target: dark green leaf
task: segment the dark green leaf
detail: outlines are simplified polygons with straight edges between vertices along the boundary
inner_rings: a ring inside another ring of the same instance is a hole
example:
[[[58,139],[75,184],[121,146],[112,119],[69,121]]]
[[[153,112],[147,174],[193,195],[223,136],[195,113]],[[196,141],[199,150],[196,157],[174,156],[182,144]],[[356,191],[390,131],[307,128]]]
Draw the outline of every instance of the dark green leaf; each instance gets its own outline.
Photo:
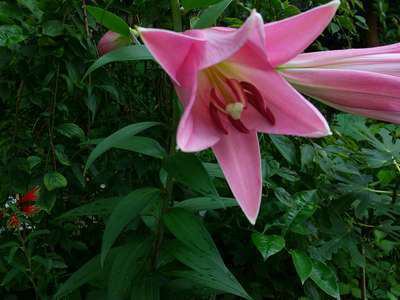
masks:
[[[63,34],[64,28],[63,23],[57,20],[52,20],[45,22],[43,25],[43,34],[53,37],[55,37]]]
[[[196,8],[206,8],[211,5],[218,4],[216,3],[221,2],[221,0],[182,0],[182,6],[183,6],[185,10]]]
[[[102,268],[100,261],[100,255],[95,256],[87,262],[71,275],[60,287],[55,295],[55,299],[59,299],[60,297],[65,296],[69,294],[80,287],[94,279],[100,275],[110,267],[109,264],[113,262],[114,258],[119,256],[119,254],[125,249],[122,247],[118,247],[110,250],[109,256],[106,262],[107,266]],[[129,247],[129,244],[125,246],[125,247]]]
[[[153,58],[149,51],[147,50],[146,46],[142,45],[130,45],[132,46],[127,46],[117,49],[106,54],[102,56],[93,63],[89,68],[85,74],[83,78],[85,78],[89,74],[95,70],[109,63],[114,62],[126,61],[145,60],[152,60]]]
[[[251,238],[253,243],[257,248],[263,257],[264,260],[266,260],[271,256],[281,251],[285,246],[285,241],[283,237],[276,235],[266,235],[256,232],[251,235]]]
[[[164,215],[164,221],[169,231],[172,232],[179,241],[172,248],[171,254],[175,256],[180,262],[193,269],[196,272],[183,272],[184,276],[191,276],[191,280],[203,286],[230,293],[249,299],[252,299],[246,292],[235,278],[226,267],[219,253],[217,248],[207,230],[199,219],[183,209],[176,208]]]
[[[304,252],[297,250],[295,250],[290,253],[297,273],[302,283],[303,284],[310,277],[312,270],[312,261]]]
[[[131,295],[131,300],[160,300],[160,279],[155,276],[147,276],[143,278],[138,278],[137,282],[133,285]]]
[[[296,161],[296,148],[295,146],[289,137],[285,136],[272,135],[268,135],[273,143],[278,150],[282,155],[289,163],[294,164]]]
[[[150,138],[137,136],[133,136],[128,139],[117,142],[113,144],[113,148],[121,149],[135,152],[147,155],[153,157],[161,159],[165,157],[166,153],[165,149],[156,141]],[[97,140],[92,140],[85,143],[86,144],[98,144],[104,140],[102,139],[95,139]]]
[[[340,299],[339,287],[338,285],[336,276],[333,270],[324,263],[318,261],[314,261],[312,271],[310,277],[324,292],[333,297]]]
[[[176,208],[164,215],[164,221],[167,227],[177,238],[181,242],[190,247],[197,248],[206,253],[211,254],[215,257],[222,261],[219,254],[218,250],[215,245],[212,239],[207,230],[199,219],[192,214],[180,208]]]
[[[124,249],[114,260],[109,277],[108,286],[108,299],[126,299],[130,293],[131,288],[136,278],[135,278],[144,265],[147,255],[151,253],[152,241],[150,238],[144,239],[141,237],[136,239],[124,248]]]
[[[188,199],[181,202],[176,203],[175,207],[179,207],[184,208],[188,210],[196,211],[216,209],[226,209],[226,208],[238,206],[238,202],[234,199],[230,198],[212,197],[197,197],[199,198]]]
[[[206,195],[218,195],[214,185],[209,176],[207,172],[201,162],[194,154],[178,152],[178,153],[171,157],[166,160],[165,167],[170,176],[174,178],[178,181],[186,185],[196,191]]]
[[[96,146],[94,150],[90,153],[89,157],[85,166],[85,172],[89,168],[92,163],[102,154],[116,145],[123,143],[129,139],[133,136],[142,131],[154,126],[159,125],[159,123],[155,122],[144,122],[142,123],[138,123],[127,126],[117,131],[106,138]]]
[[[85,139],[85,135],[82,129],[77,125],[73,123],[64,123],[57,127],[57,131],[61,134],[69,138],[71,138],[75,137],[81,140]]]
[[[311,191],[307,191],[298,193],[294,196],[294,201],[292,206],[284,217],[284,221],[286,224],[288,230],[291,227],[301,223],[311,217],[317,208],[316,203],[316,191],[315,190]]]
[[[193,28],[198,29],[206,28],[211,26],[216,23],[217,20],[224,11],[230,4],[233,0],[223,0],[218,3],[209,7],[203,11],[198,20],[193,24]]]
[[[105,230],[103,236],[101,251],[101,263],[103,263],[111,247],[115,241],[126,225],[127,225],[134,219],[139,216],[140,212],[148,205],[153,201],[160,199],[160,190],[153,188],[143,188],[135,191],[129,194],[117,204],[109,218],[107,222]]]
[[[116,206],[123,198],[119,197],[114,197],[112,198],[100,199],[80,206],[64,213],[57,218],[60,219],[71,219],[83,216],[106,216],[110,214]]]
[[[23,33],[23,32],[22,28],[16,25],[0,25],[0,47],[7,47],[12,46],[21,42],[25,40],[27,38],[26,37]]]
[[[55,172],[50,172],[45,175],[44,178],[44,184],[49,191],[51,191],[58,188],[66,187],[68,183],[66,178],[61,174],[58,172],[57,172],[53,171]]]

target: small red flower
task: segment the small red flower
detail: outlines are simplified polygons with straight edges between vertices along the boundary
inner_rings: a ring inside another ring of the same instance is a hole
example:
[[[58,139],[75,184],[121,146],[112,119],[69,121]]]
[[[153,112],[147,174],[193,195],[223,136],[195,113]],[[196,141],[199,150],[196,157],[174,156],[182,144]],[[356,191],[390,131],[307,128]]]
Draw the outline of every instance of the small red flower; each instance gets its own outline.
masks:
[[[22,211],[23,211],[26,216],[30,216],[38,212],[39,208],[35,205],[34,206],[35,201],[39,198],[39,188],[40,187],[36,186],[29,191],[19,199],[17,200],[17,204]]]

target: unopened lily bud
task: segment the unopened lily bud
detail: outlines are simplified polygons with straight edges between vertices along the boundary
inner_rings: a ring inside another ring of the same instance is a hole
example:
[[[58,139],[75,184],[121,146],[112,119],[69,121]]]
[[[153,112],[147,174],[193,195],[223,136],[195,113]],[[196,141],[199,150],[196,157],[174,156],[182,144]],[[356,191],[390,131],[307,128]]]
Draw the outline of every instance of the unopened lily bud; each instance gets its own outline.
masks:
[[[103,55],[109,52],[117,49],[130,44],[130,38],[122,35],[111,31],[107,31],[102,37],[98,43],[97,48],[100,55]]]

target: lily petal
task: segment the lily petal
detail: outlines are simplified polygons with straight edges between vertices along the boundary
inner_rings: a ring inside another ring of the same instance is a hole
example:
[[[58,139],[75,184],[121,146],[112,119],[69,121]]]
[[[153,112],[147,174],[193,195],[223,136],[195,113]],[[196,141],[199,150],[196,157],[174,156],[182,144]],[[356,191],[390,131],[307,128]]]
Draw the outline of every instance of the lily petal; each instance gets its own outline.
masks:
[[[271,111],[276,123],[272,124],[263,116],[250,106],[248,107],[249,113],[243,115],[243,122],[251,129],[272,134],[280,134],[310,137],[321,137],[331,134],[328,123],[319,111],[307,100],[300,94],[279,74],[273,70],[268,71],[264,71],[240,66],[241,80],[247,80],[256,86],[261,93],[264,99],[266,107]]]
[[[400,123],[400,78],[388,75],[363,71],[309,68],[303,69],[288,69],[282,72],[286,79],[297,88],[301,92],[338,109],[352,113],[358,114],[385,121],[396,123]]]
[[[199,82],[200,87],[198,87],[198,82],[193,83],[190,87],[185,88],[176,86],[176,90],[180,99],[187,99],[184,113],[180,121],[177,132],[177,145],[180,150],[187,152],[194,152],[206,149],[218,142],[222,134],[212,125],[212,121],[206,107],[205,102],[202,98],[208,96],[204,94],[205,89],[202,86],[203,81],[201,79]]]
[[[235,198],[238,202],[241,208],[251,224],[255,224],[260,207],[262,186],[261,173],[261,162],[259,145],[256,131],[245,134],[232,131],[227,135],[221,138],[221,140],[212,148],[222,169]]]
[[[266,37],[266,47],[270,63],[274,67],[276,67],[287,62],[306,49],[323,31],[330,22],[335,14],[340,4],[340,0],[336,0],[295,16],[279,21],[266,24],[264,28]]]
[[[373,57],[378,54],[380,59],[385,57],[381,55],[392,54],[400,54],[400,43],[390,45],[377,47],[355,49],[337,50],[314,52],[304,53],[297,56],[291,60],[286,64],[279,68],[293,68],[302,67],[300,68],[310,67],[325,66],[339,63],[344,60],[350,59],[354,61],[364,56]]]
[[[226,30],[223,28],[218,27],[202,30],[194,30],[188,31],[189,35],[206,40],[206,42],[200,67],[202,69],[215,65],[229,58],[239,51],[244,46],[247,44],[252,44],[253,51],[257,52],[266,59],[264,28],[263,20],[260,14],[253,10],[251,14],[240,28],[236,30]]]
[[[204,47],[205,41],[201,39],[183,34],[161,29],[143,28],[139,27],[138,30],[143,41],[153,56],[162,67],[168,74],[176,85],[183,85],[182,81],[186,77],[181,72],[185,64],[190,61],[191,66],[195,69],[197,69],[203,52],[202,49]]]

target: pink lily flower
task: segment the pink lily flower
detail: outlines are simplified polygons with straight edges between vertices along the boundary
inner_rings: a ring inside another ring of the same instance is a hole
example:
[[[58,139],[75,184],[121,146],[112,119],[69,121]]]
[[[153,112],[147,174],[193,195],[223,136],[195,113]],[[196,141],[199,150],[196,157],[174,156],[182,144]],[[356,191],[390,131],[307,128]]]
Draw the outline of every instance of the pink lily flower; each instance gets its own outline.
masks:
[[[257,132],[312,137],[321,137],[330,134],[329,126],[319,111],[302,96],[276,71],[276,67],[289,61],[308,47],[330,22],[340,4],[340,0],[335,0],[327,4],[290,18],[277,22],[264,25],[261,15],[254,11],[240,29],[216,27],[202,30],[190,30],[180,33],[159,29],[138,28],[142,39],[153,56],[172,79],[179,97],[184,106],[184,112],[179,125],[177,135],[177,145],[182,151],[191,152],[200,151],[211,147],[224,173],[232,192],[249,221],[254,225],[260,208],[262,187],[260,153]]]
[[[301,54],[286,64],[279,67],[280,73],[299,91],[337,109],[348,112],[394,123],[400,123],[400,44],[371,48],[328,51]]]
[[[100,56],[101,56],[109,52],[130,44],[130,42],[131,42],[129,38],[118,33],[113,32],[111,31],[107,31],[102,37],[99,41],[97,47]]]

